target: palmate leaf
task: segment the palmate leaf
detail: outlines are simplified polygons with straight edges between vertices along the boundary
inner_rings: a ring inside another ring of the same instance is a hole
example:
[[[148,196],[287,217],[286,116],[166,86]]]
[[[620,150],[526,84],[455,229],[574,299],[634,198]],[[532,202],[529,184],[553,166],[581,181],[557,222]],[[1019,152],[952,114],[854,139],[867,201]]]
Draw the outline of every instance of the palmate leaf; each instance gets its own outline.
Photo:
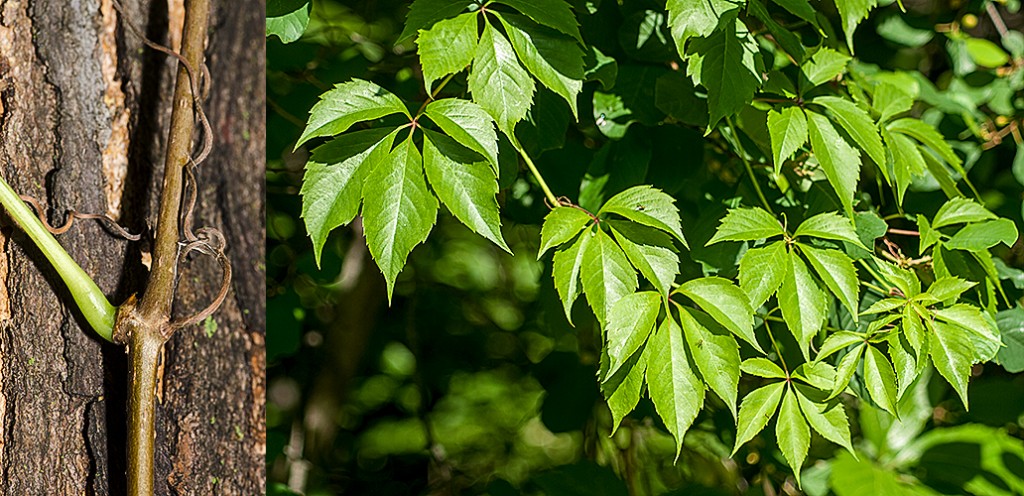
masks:
[[[601,325],[605,326],[608,314],[616,303],[622,298],[634,292],[638,286],[636,273],[623,252],[610,236],[598,228],[584,250],[580,275],[587,301]],[[585,232],[581,238],[590,235]]]
[[[777,364],[765,358],[759,357],[745,359],[740,365],[740,370],[745,373],[751,375],[764,378],[772,378],[787,379],[787,374]]]
[[[762,247],[748,249],[740,261],[739,268],[740,287],[747,293],[750,298],[752,308],[758,308],[766,302],[776,291],[781,285],[786,273],[786,265],[777,262],[787,257],[786,244],[781,240]]]
[[[726,404],[735,418],[740,370],[740,358],[738,345],[734,337],[724,328],[707,315],[692,309],[681,309],[679,313],[680,322],[692,356],[703,380]]]
[[[319,268],[322,250],[330,231],[353,220],[358,213],[365,179],[371,169],[388,157],[396,135],[393,128],[365,130],[342,135],[314,149],[306,165],[300,194],[302,198],[302,217],[312,242],[315,261]]]
[[[667,234],[652,228],[634,223],[608,220],[612,234],[633,266],[637,268],[652,284],[661,293],[666,297],[679,272],[679,258],[672,245],[672,241]]]
[[[460,144],[476,152],[488,160],[496,172],[498,171],[498,142],[493,119],[482,107],[470,101],[457,98],[448,98],[430,102],[425,108],[425,115],[431,119],[440,129]]]
[[[640,347],[647,339],[655,326],[659,312],[662,306],[659,294],[655,292],[645,291],[625,296],[616,303],[608,315],[608,324],[605,331],[609,361],[607,376],[613,376],[618,370]]]
[[[795,385],[796,396],[802,413],[812,428],[828,440],[845,448],[851,453],[855,454],[850,437],[849,422],[842,403],[838,400],[824,401],[825,393],[799,384]]]
[[[580,272],[587,247],[594,237],[586,230],[576,241],[567,247],[556,251],[553,260],[553,278],[555,287],[562,302],[567,320],[572,324],[571,312],[573,304],[582,290],[580,283]]]
[[[495,196],[498,191],[497,181],[492,169],[481,156],[462,146],[448,136],[425,129],[423,165],[428,179],[435,193],[457,219],[476,233],[490,240],[510,254],[512,254],[502,236],[500,228],[501,223]]]
[[[868,113],[849,100],[843,98],[831,96],[815,97],[811,102],[823,106],[832,114],[833,120],[843,128],[860,148],[866,152],[867,156],[881,168],[885,167],[885,153],[878,130]]]
[[[570,4],[563,0],[495,0],[495,3],[507,5],[514,8],[537,23],[554,29],[583,43],[575,17]]]
[[[861,164],[859,154],[841,138],[827,118],[820,114],[808,110],[808,132],[813,152],[817,158],[829,182],[832,186],[840,200],[848,216],[853,216],[853,198],[859,178]]]
[[[502,23],[521,62],[534,77],[565,100],[569,105],[574,117],[578,117],[576,98],[582,88],[584,74],[583,51],[574,40],[542,26],[537,25],[523,17],[511,14],[498,14],[497,16]]]
[[[972,200],[964,198],[952,198],[940,207],[932,221],[932,229],[938,229],[947,226],[963,223],[971,223],[997,219],[997,216],[978,203]]]
[[[678,291],[690,299],[728,330],[751,345],[760,352],[764,353],[753,333],[753,310],[750,305],[748,296],[738,287],[728,280],[720,277],[704,277],[688,281],[680,286]]]
[[[685,44],[690,37],[705,37],[714,32],[721,19],[726,17],[727,13],[738,12],[742,5],[739,1],[721,0],[714,0],[697,2],[686,0],[669,0],[666,6],[669,16],[668,23],[671,29],[672,36],[676,44],[679,53],[685,60]]]
[[[883,128],[881,133],[892,157],[893,176],[897,190],[897,201],[902,204],[905,193],[915,176],[922,176],[928,169],[917,145],[905,136],[897,133],[892,133]]]
[[[794,472],[798,485],[800,484],[800,478],[801,468],[806,457],[810,444],[810,430],[807,422],[801,413],[796,396],[792,388],[787,388],[778,416],[776,426],[776,436],[781,452]]]
[[[268,0],[266,7],[266,37],[276,35],[285,44],[293,42],[301,38],[308,24],[311,5],[310,0]]]
[[[862,20],[866,18],[871,9],[877,6],[877,0],[835,0],[836,6],[842,20],[842,24],[848,47],[850,48],[851,54],[855,52],[853,45],[853,35],[857,26]]]
[[[812,56],[810,61],[806,62],[802,67],[802,71],[812,87],[817,86],[831,80],[840,74],[844,72],[847,65],[852,58],[848,56],[835,51],[826,47],[822,47]]]
[[[568,242],[578,234],[593,220],[589,214],[581,209],[570,207],[560,206],[551,210],[545,218],[541,232],[541,244],[537,259],[541,258],[547,250]]]
[[[610,374],[601,384],[601,389],[611,412],[613,420],[612,432],[614,433],[624,417],[634,410],[639,401],[649,358],[653,347],[647,346],[635,353],[620,366],[615,374]]]
[[[895,373],[892,366],[882,353],[873,346],[867,345],[865,349],[864,362],[864,377],[866,389],[874,402],[889,413],[898,417],[896,405],[897,399],[897,386]]]
[[[710,133],[721,119],[735,114],[752,101],[754,92],[762,85],[763,61],[755,41],[744,24],[734,19],[708,37],[694,40],[690,45],[688,71],[695,84],[702,84],[708,91],[708,101],[709,121],[706,133]]]
[[[939,321],[931,322],[926,320],[925,322],[931,336],[928,340],[930,357],[936,369],[949,383],[959,395],[964,405],[965,409],[969,409],[967,392],[970,370],[974,360],[975,350],[969,335],[966,331],[958,326]]]
[[[627,189],[610,198],[599,210],[598,215],[608,213],[616,214],[641,224],[659,229],[670,234],[686,246],[686,241],[681,229],[681,224],[677,209],[672,197],[657,189],[647,185],[643,185]]]
[[[427,188],[423,172],[423,158],[410,137],[395,147],[387,157],[370,171],[363,188],[364,205],[363,218],[368,248],[385,276],[389,301],[393,293],[394,283],[405,264],[407,256],[417,244],[425,241],[435,222],[439,203]]]
[[[766,211],[760,208],[736,208],[730,209],[719,225],[714,236],[707,242],[706,247],[721,241],[752,241],[785,235],[783,228],[776,218]]]
[[[849,243],[861,248],[867,249],[862,243],[850,219],[842,216],[835,212],[825,212],[814,216],[802,222],[794,233],[794,237],[806,236]]]
[[[844,253],[838,250],[820,249],[803,244],[798,244],[801,252],[813,268],[818,277],[850,312],[856,323],[858,319],[858,309],[859,281],[856,270],[851,259]]]
[[[787,264],[787,271],[781,287],[778,293],[778,300],[782,316],[798,343],[805,359],[809,359],[808,348],[811,340],[820,329],[827,315],[827,300],[825,294],[819,286],[804,263],[795,252],[790,252],[787,259],[778,262]]]
[[[802,146],[807,142],[807,123],[805,114],[801,108],[793,106],[784,108],[779,113],[771,109],[768,113],[767,122],[771,143],[775,174],[780,174],[782,163],[789,158]]]
[[[474,13],[465,13],[453,18],[439,21],[429,29],[420,31],[416,41],[418,54],[420,59],[425,86],[428,93],[432,91],[434,82],[450,74],[457,73],[469,66],[476,51],[478,36],[478,15]]]
[[[524,119],[532,104],[535,87],[535,83],[528,73],[520,66],[512,46],[490,23],[486,23],[474,56],[472,71],[468,79],[468,86],[474,100],[492,116],[500,129],[508,136],[512,136],[516,123]]]
[[[684,435],[703,406],[704,398],[704,385],[694,371],[695,365],[691,356],[687,351],[682,331],[672,318],[666,318],[655,333],[649,346],[652,350],[648,363],[646,378],[651,399],[659,415],[676,441],[677,448],[676,459],[680,455]]]
[[[312,107],[307,125],[295,146],[296,149],[310,139],[341,134],[357,122],[376,119],[397,113],[409,114],[408,110],[398,97],[374,83],[359,79],[354,79],[348,82],[341,83],[321,95],[319,101]]]
[[[760,388],[748,394],[741,403],[738,415],[736,441],[732,452],[733,456],[742,445],[749,441],[763,429],[774,415],[785,390],[786,383],[780,381]]]
[[[1000,243],[1010,247],[1014,244],[1018,237],[1018,232],[1015,223],[1009,219],[1004,218],[969,224],[961,229],[943,244],[948,249],[955,249],[971,251],[977,251],[986,250]]]

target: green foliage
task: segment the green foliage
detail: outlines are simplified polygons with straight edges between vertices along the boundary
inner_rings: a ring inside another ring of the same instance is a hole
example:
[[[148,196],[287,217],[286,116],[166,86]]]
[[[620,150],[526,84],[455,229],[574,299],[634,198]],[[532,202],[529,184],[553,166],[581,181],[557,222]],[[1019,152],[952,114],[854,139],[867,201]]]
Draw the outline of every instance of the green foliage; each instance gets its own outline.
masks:
[[[670,0],[662,6],[640,2],[414,0],[397,43],[414,53],[419,69],[369,82],[352,76],[320,95],[293,147],[325,139],[309,154],[301,187],[301,210],[317,266],[332,248],[329,234],[361,217],[369,253],[386,278],[387,295],[419,294],[416,283],[435,276],[428,257],[442,257],[430,233],[445,230],[440,204],[471,232],[518,259],[539,260],[540,307],[526,320],[554,336],[542,355],[571,338],[606,421],[592,420],[617,439],[649,417],[671,440],[660,453],[684,460],[710,431],[716,438],[713,456],[737,455],[742,448],[788,467],[796,484],[811,494],[861,494],[873,487],[898,493],[931,493],[922,483],[882,470],[899,449],[878,439],[901,435],[910,440],[923,431],[920,390],[930,381],[944,396],[943,410],[970,417],[979,366],[1024,371],[1024,312],[1012,301],[1024,291],[1019,244],[1021,167],[991,159],[1014,132],[1006,123],[1024,114],[1023,41],[1007,32],[995,43],[954,23],[943,40],[913,14],[869,0],[835,0],[835,9],[802,0]],[[945,79],[902,69],[908,65],[891,43],[918,55],[948,52],[952,70]],[[539,476],[536,488],[556,487],[555,476]],[[630,493],[655,493],[665,488],[631,486]],[[414,265],[403,293],[399,272]],[[282,41],[295,35],[274,27]]]

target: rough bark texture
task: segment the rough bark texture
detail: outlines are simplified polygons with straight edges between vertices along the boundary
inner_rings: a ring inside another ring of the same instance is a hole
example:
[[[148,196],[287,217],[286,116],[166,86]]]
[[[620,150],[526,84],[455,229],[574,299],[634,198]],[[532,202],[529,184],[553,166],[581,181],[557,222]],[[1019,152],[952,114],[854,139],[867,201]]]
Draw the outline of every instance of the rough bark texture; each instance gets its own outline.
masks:
[[[109,0],[0,0],[0,172],[17,191],[43,199],[54,211],[121,212],[121,222],[134,232],[150,230],[157,209],[174,61],[148,49],[121,24],[127,19],[159,43],[175,42],[173,32],[180,23],[180,7],[161,1],[124,1],[126,19],[114,12]],[[224,233],[234,268],[233,292],[213,318],[217,328],[199,326],[179,332],[164,350],[163,399],[157,410],[157,494],[261,494],[264,490],[264,224],[263,205],[264,121],[263,1],[237,2],[215,0],[207,51],[211,80],[206,110],[214,130],[215,150],[199,171],[200,190],[194,225],[218,227]],[[3,213],[0,222],[0,494],[124,494],[126,363],[123,349],[98,339],[68,302],[70,298],[55,271]],[[116,304],[144,288],[148,245],[116,239],[95,222],[77,221],[73,229],[57,238]],[[211,260],[199,258],[182,267],[175,313],[182,316],[205,305],[219,288],[219,268]]]

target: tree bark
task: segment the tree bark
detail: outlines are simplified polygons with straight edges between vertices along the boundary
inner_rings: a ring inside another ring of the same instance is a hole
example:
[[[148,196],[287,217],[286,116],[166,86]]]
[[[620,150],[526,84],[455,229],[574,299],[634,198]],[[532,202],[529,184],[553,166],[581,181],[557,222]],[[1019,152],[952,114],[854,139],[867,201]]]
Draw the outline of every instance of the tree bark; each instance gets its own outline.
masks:
[[[123,24],[130,21],[158,44],[175,45],[181,20],[180,5],[173,1],[124,1],[124,17],[113,10],[112,0],[0,0],[0,172],[18,192],[37,197],[50,207],[53,224],[62,223],[65,209],[113,215],[132,232],[150,232],[155,222],[176,60],[146,48]],[[179,331],[165,348],[161,403],[157,407],[156,494],[262,494],[265,485],[264,370],[264,175],[265,110],[263,2],[215,1],[206,54],[211,76],[205,108],[213,129],[214,151],[198,171],[199,191],[194,225],[218,227],[225,235],[235,275],[228,298],[209,324]],[[0,217],[0,485],[0,494],[124,494],[127,366],[124,349],[99,339],[77,312],[57,273],[4,213]],[[144,289],[149,243],[130,243],[114,236],[98,223],[78,220],[71,230],[57,238],[116,305]],[[181,267],[175,314],[182,317],[204,307],[219,290],[220,268],[212,259],[196,258]]]

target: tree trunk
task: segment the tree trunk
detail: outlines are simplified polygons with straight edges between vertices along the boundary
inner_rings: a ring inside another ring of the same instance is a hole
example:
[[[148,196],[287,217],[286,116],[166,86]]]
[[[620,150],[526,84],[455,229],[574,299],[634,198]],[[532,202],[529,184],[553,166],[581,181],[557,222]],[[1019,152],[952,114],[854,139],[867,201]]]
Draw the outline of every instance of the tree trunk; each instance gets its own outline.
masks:
[[[34,196],[50,207],[52,224],[62,223],[65,209],[112,215],[131,231],[151,233],[156,217],[176,60],[144,47],[124,24],[131,22],[157,43],[176,46],[183,13],[177,1],[122,0],[125,15],[118,14],[110,0],[0,0],[0,173],[19,193]],[[264,368],[264,174],[265,110],[263,2],[214,1],[206,54],[211,76],[205,108],[213,129],[214,151],[198,171],[199,192],[194,225],[218,227],[225,236],[235,275],[228,298],[207,324],[179,331],[165,348],[161,403],[157,408],[156,494],[262,494],[265,485]],[[99,339],[74,307],[57,273],[5,213],[0,218],[0,495],[74,494],[125,494],[127,365],[124,349]],[[116,305],[144,289],[150,243],[123,241],[94,221],[77,221],[71,230],[57,238]],[[175,315],[186,315],[204,307],[219,290],[220,266],[208,258],[195,258],[181,268]]]

